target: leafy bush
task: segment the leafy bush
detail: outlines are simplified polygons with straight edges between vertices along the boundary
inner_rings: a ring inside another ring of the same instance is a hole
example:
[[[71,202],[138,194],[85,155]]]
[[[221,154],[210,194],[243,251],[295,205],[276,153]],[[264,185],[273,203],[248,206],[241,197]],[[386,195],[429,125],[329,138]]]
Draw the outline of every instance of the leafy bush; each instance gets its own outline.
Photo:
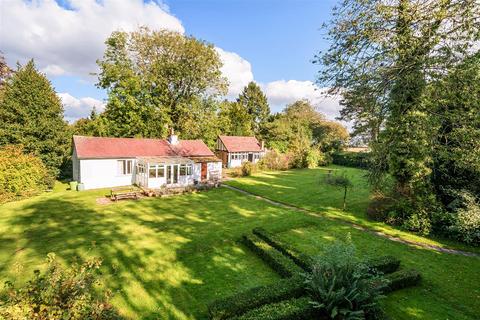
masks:
[[[62,268],[53,254],[48,254],[48,268],[43,274],[37,269],[34,273],[34,278],[27,283],[25,287],[17,289],[12,282],[6,282],[6,290],[2,294],[0,308],[0,318],[5,319],[67,319],[71,320],[94,319],[100,320],[113,319],[121,319],[109,303],[110,293],[105,293],[102,299],[98,299],[94,287],[99,281],[97,274],[102,261],[98,259],[87,260],[83,265],[73,265],[68,269]]]
[[[313,267],[312,272],[305,275],[305,283],[313,305],[320,313],[328,318],[335,319],[365,319],[366,314],[377,308],[378,301],[381,296],[382,284],[384,280],[376,274],[371,272],[371,269],[365,264],[358,261],[355,254],[355,247],[349,242],[346,243],[337,242],[327,247],[321,259],[317,260]]]
[[[258,162],[259,166],[263,169],[270,170],[288,170],[291,166],[291,158],[289,155],[280,153],[276,150],[272,150],[267,152],[263,158]]]
[[[453,219],[453,225],[449,229],[458,239],[469,244],[480,245],[480,205],[476,198],[470,193],[465,191],[457,192],[457,199],[450,204],[450,208],[454,210]]]
[[[304,271],[299,267],[289,258],[284,255],[276,249],[271,246],[266,242],[257,236],[252,234],[243,236],[243,241],[247,247],[248,247],[258,255],[280,275],[283,277],[290,277],[294,275],[299,274]]]
[[[307,271],[311,271],[313,263],[313,259],[309,256],[297,250],[287,243],[283,242],[278,237],[262,228],[254,228],[253,233],[260,237],[260,238],[264,240],[270,245],[279,251],[293,260],[296,264],[302,268]]]
[[[367,152],[342,152],[338,153],[334,153],[332,157],[332,161],[334,164],[351,167],[367,169],[369,165],[371,155]]]
[[[49,174],[43,162],[37,157],[31,154],[24,154],[21,146],[10,145],[0,148],[0,203],[8,201],[20,197],[24,197],[33,195],[45,190],[55,182]]]
[[[326,155],[316,148],[311,148],[306,151],[305,156],[305,160],[304,167],[311,168],[315,168],[321,165],[325,165],[328,164],[327,158]]]
[[[284,279],[270,285],[255,287],[245,291],[226,298],[220,299],[213,302],[208,307],[210,319],[219,320],[241,315],[250,310],[266,304],[274,303],[284,300],[301,297],[305,294],[305,290],[301,276],[295,276],[290,278]]]
[[[247,161],[242,164],[241,170],[242,176],[251,176],[252,174],[253,173],[257,171],[257,166],[251,162]]]
[[[315,310],[306,296],[302,298],[292,299],[271,304],[268,304],[256,309],[251,310],[243,315],[231,319],[238,320],[304,320],[313,319],[315,315]]]

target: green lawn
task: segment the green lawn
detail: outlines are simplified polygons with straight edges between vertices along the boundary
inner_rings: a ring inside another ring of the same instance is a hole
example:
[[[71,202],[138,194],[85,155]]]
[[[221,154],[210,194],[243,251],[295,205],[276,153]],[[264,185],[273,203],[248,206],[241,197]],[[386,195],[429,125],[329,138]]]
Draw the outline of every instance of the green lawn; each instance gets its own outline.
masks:
[[[365,177],[366,171],[359,169],[332,165],[327,168],[308,169],[270,172],[261,172],[250,177],[238,178],[226,184],[281,202],[322,213],[329,217],[337,218],[364,226],[374,230],[404,239],[437,246],[480,253],[480,248],[466,245],[452,240],[433,237],[422,237],[410,232],[368,219],[366,214],[370,193],[370,188]],[[353,182],[353,188],[348,191],[346,212],[342,210],[343,200],[343,190],[323,183],[329,169],[335,174],[345,174]]]
[[[359,231],[343,223],[284,209],[225,188],[189,195],[118,202],[105,205],[97,204],[96,199],[104,195],[106,190],[79,192],[64,191],[65,185],[59,185],[56,191],[29,199],[0,205],[0,277],[2,281],[16,277],[22,280],[42,264],[48,252],[55,252],[60,259],[71,262],[76,257],[103,256],[106,285],[115,292],[113,302],[123,315],[133,319],[201,319],[206,317],[206,304],[215,299],[250,287],[273,282],[279,277],[257,257],[237,242],[241,234],[258,225],[279,233],[282,238],[308,253],[315,254],[321,251],[322,244],[350,233],[361,254],[372,255],[394,254],[401,258],[405,265],[418,268],[425,279],[420,287],[400,291],[388,297],[384,303],[392,319],[476,319],[480,311],[480,273],[480,259],[455,256],[407,246]],[[281,200],[294,202],[298,197],[307,205],[317,204],[334,215],[341,214],[334,208],[340,206],[329,190],[313,199],[306,186],[310,175],[315,176],[321,173],[321,169],[272,174],[264,174],[251,178],[238,180],[245,186],[270,181],[272,185],[268,191],[289,190]],[[357,210],[365,205],[367,193],[359,188],[355,197]],[[352,196],[351,210],[355,209]],[[285,182],[284,176],[292,180]]]

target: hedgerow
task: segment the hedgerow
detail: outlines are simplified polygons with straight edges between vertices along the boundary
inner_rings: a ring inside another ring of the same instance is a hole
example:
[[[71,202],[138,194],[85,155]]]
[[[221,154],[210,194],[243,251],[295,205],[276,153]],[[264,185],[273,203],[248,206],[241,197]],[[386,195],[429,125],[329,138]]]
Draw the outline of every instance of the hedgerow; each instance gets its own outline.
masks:
[[[313,259],[309,256],[297,250],[287,243],[284,242],[277,237],[273,234],[262,228],[258,227],[253,229],[253,233],[259,237],[264,240],[270,245],[293,260],[298,266],[307,271],[311,271],[313,262]]]
[[[305,294],[304,285],[301,276],[295,276],[290,278],[284,279],[270,285],[266,285],[252,288],[229,297],[217,300],[210,304],[208,308],[210,319],[217,320],[221,320],[240,315],[251,309],[259,307],[266,304],[275,303],[284,300],[301,297]]]
[[[366,263],[370,269],[373,269],[384,274],[388,274],[394,272],[399,268],[400,264],[400,260],[392,256],[381,256],[383,257],[374,258],[367,261],[366,262]]]
[[[382,290],[383,293],[387,293],[398,290],[408,287],[417,285],[421,281],[421,276],[419,272],[413,269],[405,269],[407,270],[402,270],[386,275],[385,278],[389,283],[383,287]]]
[[[315,310],[310,302],[310,298],[306,297],[293,299],[271,304],[267,304],[259,308],[251,310],[241,316],[230,318],[233,320],[295,320],[312,319],[315,315]]]
[[[364,152],[342,152],[338,153],[334,153],[332,157],[332,161],[334,164],[351,167],[367,169],[369,166],[369,162],[371,157],[370,153]]]
[[[245,244],[247,246],[258,255],[280,275],[283,277],[290,277],[296,274],[300,274],[304,271],[298,266],[292,260],[270,245],[265,241],[257,236],[253,234],[243,235],[243,241]]]

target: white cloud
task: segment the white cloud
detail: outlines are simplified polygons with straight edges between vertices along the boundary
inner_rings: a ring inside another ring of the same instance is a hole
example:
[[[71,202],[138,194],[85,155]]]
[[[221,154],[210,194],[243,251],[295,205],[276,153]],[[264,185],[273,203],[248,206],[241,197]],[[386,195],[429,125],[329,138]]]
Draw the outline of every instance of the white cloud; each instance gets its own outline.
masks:
[[[341,98],[340,96],[326,96],[326,88],[321,88],[310,81],[282,80],[266,83],[261,86],[266,95],[273,111],[279,112],[288,104],[303,99],[307,99],[315,105],[319,111],[325,114],[328,118],[332,119],[336,117],[340,108],[339,102]]]
[[[254,80],[251,64],[246,60],[237,54],[233,52],[229,52],[217,47],[216,49],[223,63],[223,67],[221,69],[223,75],[228,79],[229,83],[229,90],[227,96],[228,98],[232,99],[239,95],[243,88],[250,82]]]
[[[89,97],[77,98],[73,96],[68,93],[58,93],[64,107],[64,113],[66,121],[72,122],[80,118],[89,116],[94,106],[98,112],[102,112],[105,107],[105,103],[99,100]]]
[[[102,57],[104,49],[104,40],[115,30],[131,31],[142,25],[155,29],[167,29],[185,32],[181,22],[167,11],[166,7],[153,1],[147,2],[140,0],[105,0],[101,1],[91,0],[68,0],[69,9],[62,8],[53,0],[1,0],[0,5],[0,47],[6,57],[9,64],[14,65],[18,59],[22,63],[33,57],[40,69],[50,75],[57,75],[68,74],[83,77],[88,77],[89,73],[97,71],[96,60]]]

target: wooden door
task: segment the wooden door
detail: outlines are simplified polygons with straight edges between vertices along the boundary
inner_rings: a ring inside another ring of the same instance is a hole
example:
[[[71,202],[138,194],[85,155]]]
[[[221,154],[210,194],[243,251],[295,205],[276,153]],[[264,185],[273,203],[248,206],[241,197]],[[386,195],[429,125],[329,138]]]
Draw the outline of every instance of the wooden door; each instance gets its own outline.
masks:
[[[207,178],[207,164],[206,162],[202,162],[201,165],[201,180],[206,180]]]

